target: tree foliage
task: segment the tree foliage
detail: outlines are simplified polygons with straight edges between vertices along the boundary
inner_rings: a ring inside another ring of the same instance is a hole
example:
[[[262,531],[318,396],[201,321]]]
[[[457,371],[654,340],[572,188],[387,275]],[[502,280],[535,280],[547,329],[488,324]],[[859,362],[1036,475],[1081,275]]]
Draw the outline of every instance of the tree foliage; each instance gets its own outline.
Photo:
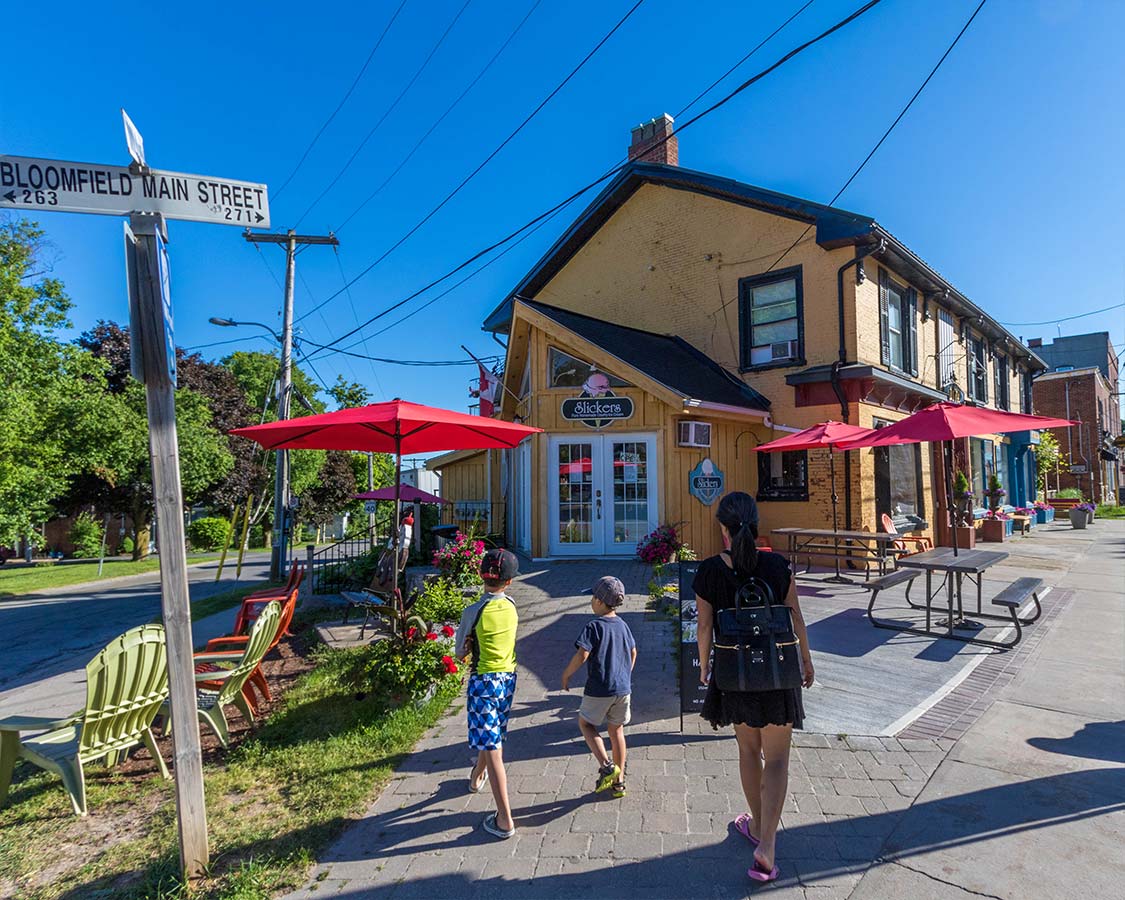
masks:
[[[367,388],[357,382],[347,382],[343,377],[338,375],[336,383],[328,390],[329,395],[335,400],[338,409],[353,408],[368,405],[371,401],[370,393]]]

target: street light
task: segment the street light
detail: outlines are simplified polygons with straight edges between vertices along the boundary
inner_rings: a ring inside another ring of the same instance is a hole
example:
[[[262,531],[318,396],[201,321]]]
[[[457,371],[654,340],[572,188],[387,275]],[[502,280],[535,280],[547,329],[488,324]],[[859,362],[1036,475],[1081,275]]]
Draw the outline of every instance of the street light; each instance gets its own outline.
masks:
[[[272,544],[270,574],[271,580],[278,581],[284,576],[283,568],[286,555],[286,502],[288,495],[288,453],[279,449],[275,454],[274,540]],[[289,419],[291,376],[291,348],[292,344],[290,321],[286,318],[286,333],[284,337],[265,324],[253,321],[236,321],[228,318],[210,317],[209,323],[223,327],[233,327],[248,325],[262,328],[272,335],[281,347],[281,361],[278,396],[278,420]]]

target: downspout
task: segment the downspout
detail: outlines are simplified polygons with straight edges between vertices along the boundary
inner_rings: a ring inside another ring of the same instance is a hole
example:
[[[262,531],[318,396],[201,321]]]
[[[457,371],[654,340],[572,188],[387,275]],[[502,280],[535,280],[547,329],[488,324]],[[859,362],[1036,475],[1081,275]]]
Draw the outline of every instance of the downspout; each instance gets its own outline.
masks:
[[[884,251],[886,244],[885,239],[880,238],[877,244],[871,244],[857,250],[853,259],[840,266],[837,273],[838,303],[838,331],[839,337],[838,360],[833,363],[831,373],[831,385],[840,403],[842,422],[848,423],[849,415],[847,399],[842,387],[839,372],[840,368],[847,364],[847,356],[845,318],[844,273],[848,268],[859,265],[867,256]],[[844,453],[844,469],[845,529],[850,530],[852,526],[852,494],[851,455]]]

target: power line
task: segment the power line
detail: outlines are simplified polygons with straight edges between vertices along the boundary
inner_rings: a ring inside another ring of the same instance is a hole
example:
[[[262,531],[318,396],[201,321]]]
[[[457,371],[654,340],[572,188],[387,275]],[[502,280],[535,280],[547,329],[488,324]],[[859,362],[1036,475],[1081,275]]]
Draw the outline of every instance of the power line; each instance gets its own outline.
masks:
[[[557,212],[570,203],[619,172],[627,164],[622,164],[612,168],[600,177],[582,187],[560,202],[532,219],[511,233],[473,255],[424,287],[372,316],[362,325],[333,340],[325,348],[331,348],[424,292],[451,277],[477,260],[514,239],[523,232]],[[672,134],[678,134],[716,110],[796,56],[857,19],[878,5],[883,0],[870,0],[854,12],[815,37],[799,45],[768,67],[741,84],[713,105],[690,119]],[[348,286],[353,285],[375,267],[387,254],[383,255],[349,281]],[[654,143],[650,149],[657,149],[674,135],[670,134]],[[322,302],[327,303],[344,291],[340,289]]]
[[[183,348],[184,350],[193,352],[204,349],[236,343],[239,343],[254,339],[270,340],[266,335],[256,333],[235,338],[212,342]]]
[[[351,352],[345,349],[337,348],[331,348],[332,352],[359,359],[394,365],[417,367],[442,367],[476,365],[472,360],[413,360],[385,358]],[[499,355],[482,356],[481,360],[494,362],[500,359]],[[306,339],[301,342],[321,349],[326,346]]]
[[[337,174],[305,210],[293,226],[298,227],[304,219],[339,181],[369,141],[402,100],[425,70],[443,43],[472,1],[466,0],[450,22],[410,80],[362,140]]]
[[[987,1],[981,1],[919,87],[867,155],[829,202],[827,206],[834,205],[875,154],[916,101],[970,26]],[[809,225],[803,231],[762,274],[766,274],[774,270],[798,244],[802,242],[814,226]],[[713,316],[722,311],[737,298],[737,294],[725,301],[710,314]]]
[[[337,233],[347,224],[393,180],[431,135],[490,69],[514,39],[535,11],[541,4],[542,0],[536,0],[531,7],[500,47],[457,98],[453,101],[418,140],[396,167],[371,194],[358,205],[335,229]]]
[[[485,159],[433,208],[409,230],[355,277],[349,284],[353,284],[372,270],[412,236],[461,191],[495,156],[501,152],[544,107],[585,65],[597,52],[625,23],[642,4],[645,0],[638,0],[613,27],[562,80]],[[336,293],[321,303],[326,303],[340,292]],[[304,314],[308,316],[315,308]]]
[[[1000,323],[1008,327],[1028,327],[1050,325],[1073,320],[1125,307],[1125,302],[1121,302],[1104,308],[1070,316],[1038,322]]]
[[[326,129],[343,107],[363,77],[372,60],[382,44],[392,26],[405,6],[408,0],[403,0],[393,14],[369,53],[365,61],[336,107],[316,133],[289,175],[276,191],[271,199],[276,202],[297,173]]]

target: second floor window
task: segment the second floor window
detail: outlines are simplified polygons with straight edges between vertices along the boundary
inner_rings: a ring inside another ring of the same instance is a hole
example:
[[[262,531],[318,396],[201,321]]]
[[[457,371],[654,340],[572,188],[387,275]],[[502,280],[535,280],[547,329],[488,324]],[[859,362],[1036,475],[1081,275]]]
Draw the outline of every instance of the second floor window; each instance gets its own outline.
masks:
[[[967,344],[967,381],[966,396],[970,399],[980,403],[988,402],[988,369],[984,339],[979,336],[970,335]]]
[[[880,333],[881,341],[881,364],[905,374],[918,375],[917,330],[916,326],[917,310],[916,291],[894,281],[885,270],[880,269],[879,281]]]
[[[1006,356],[998,355],[994,362],[995,392],[995,400],[997,408],[1010,411],[1009,382],[1008,361]]]
[[[743,279],[739,282],[740,356],[740,367],[744,369],[767,366],[804,364],[801,267],[794,267],[765,275]]]

